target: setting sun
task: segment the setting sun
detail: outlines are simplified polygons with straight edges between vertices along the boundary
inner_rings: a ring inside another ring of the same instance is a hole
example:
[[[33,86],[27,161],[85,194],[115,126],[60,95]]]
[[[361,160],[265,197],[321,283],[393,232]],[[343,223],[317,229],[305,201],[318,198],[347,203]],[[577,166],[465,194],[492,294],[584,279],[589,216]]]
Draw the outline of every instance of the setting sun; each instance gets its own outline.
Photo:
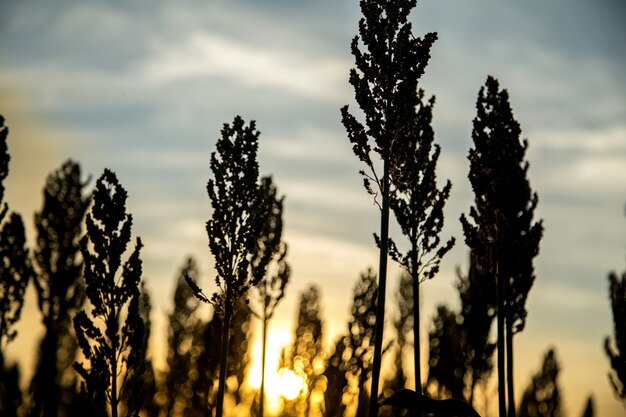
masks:
[[[286,368],[279,368],[279,359],[281,348],[289,344],[291,337],[288,329],[277,329],[272,332],[272,337],[268,340],[265,377],[265,389],[266,407],[270,414],[275,414],[281,411],[283,400],[292,400],[296,398],[307,389],[306,381],[306,377]],[[261,354],[262,348],[260,340],[256,340],[253,346],[253,352],[252,361],[248,381],[248,385],[256,389],[260,388],[261,378]]]
[[[295,372],[286,368],[283,368],[278,371],[274,385],[273,383],[269,391],[266,385],[266,393],[269,397],[270,390],[288,400],[295,400],[306,388],[306,381],[305,376],[296,374]]]

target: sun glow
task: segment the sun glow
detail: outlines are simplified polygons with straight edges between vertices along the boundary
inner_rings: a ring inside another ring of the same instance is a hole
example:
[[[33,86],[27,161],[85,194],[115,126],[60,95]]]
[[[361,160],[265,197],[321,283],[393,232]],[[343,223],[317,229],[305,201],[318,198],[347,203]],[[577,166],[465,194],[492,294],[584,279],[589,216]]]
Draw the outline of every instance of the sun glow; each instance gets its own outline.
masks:
[[[272,415],[278,414],[282,409],[284,400],[292,400],[305,391],[307,387],[305,375],[300,375],[290,369],[284,368],[279,368],[279,362],[280,352],[291,340],[290,334],[288,330],[279,329],[272,332],[267,344],[265,379],[265,407],[267,412]],[[256,340],[253,346],[252,357],[252,361],[248,377],[247,384],[254,389],[259,389],[261,384],[261,364],[262,346],[260,340]]]
[[[276,392],[279,396],[289,400],[295,400],[306,388],[306,377],[302,375],[298,375],[293,370],[282,368],[277,372],[275,383],[272,390]],[[267,384],[266,386],[266,395],[268,395]]]

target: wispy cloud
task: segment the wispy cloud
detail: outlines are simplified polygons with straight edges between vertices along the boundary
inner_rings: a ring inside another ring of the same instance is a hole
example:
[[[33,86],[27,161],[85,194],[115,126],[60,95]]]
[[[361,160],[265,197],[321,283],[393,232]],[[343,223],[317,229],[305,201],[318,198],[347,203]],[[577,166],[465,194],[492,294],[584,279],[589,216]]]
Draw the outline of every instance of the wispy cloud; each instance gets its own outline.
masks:
[[[139,66],[140,78],[156,83],[165,83],[200,77],[211,77],[218,80],[225,79],[233,82],[246,84],[252,87],[265,87],[282,89],[308,98],[328,100],[335,100],[343,96],[345,75],[349,66],[348,62],[326,57],[314,57],[298,51],[281,51],[268,48],[260,48],[222,36],[205,32],[198,32],[190,35],[182,42],[160,45],[155,53]]]
[[[617,152],[626,152],[626,123],[622,124],[616,123],[617,124],[605,126],[595,129],[569,129],[547,130],[539,133],[538,137],[539,141],[532,146],[545,150],[588,152],[595,155],[602,154],[614,154]]]

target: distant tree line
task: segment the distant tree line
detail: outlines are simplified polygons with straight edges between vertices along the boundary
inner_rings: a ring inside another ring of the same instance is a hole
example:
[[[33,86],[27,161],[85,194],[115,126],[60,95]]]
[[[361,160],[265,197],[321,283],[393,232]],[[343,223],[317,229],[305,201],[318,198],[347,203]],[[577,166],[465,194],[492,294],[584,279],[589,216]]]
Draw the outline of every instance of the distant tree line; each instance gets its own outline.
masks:
[[[539,201],[528,180],[527,141],[520,139],[521,127],[514,117],[507,93],[491,75],[479,90],[473,124],[468,176],[474,192],[474,203],[460,219],[469,253],[468,272],[457,271],[458,310],[439,304],[428,328],[427,357],[421,350],[420,284],[435,277],[445,254],[455,245],[455,238],[442,239],[445,204],[452,190],[449,180],[440,189],[436,176],[440,147],[435,143],[432,125],[434,97],[428,98],[420,85],[437,34],[414,37],[409,17],[417,0],[362,0],[359,32],[350,45],[356,64],[349,77],[363,122],[346,106],[341,109],[342,121],[355,155],[366,166],[360,173],[365,188],[380,209],[380,230],[373,238],[379,249],[378,272],[367,268],[355,281],[347,325],[328,348],[322,311],[322,289],[314,284],[301,293],[292,343],[281,351],[280,365],[304,381],[296,398],[283,398],[281,416],[310,417],[420,415],[423,409],[379,407],[380,401],[412,385],[420,402],[455,399],[474,415],[477,409],[487,416],[493,370],[497,371],[498,417],[563,416],[556,349],[548,349],[539,370],[518,399],[513,386],[514,335],[523,330],[527,319],[526,302],[535,279],[533,261],[538,254],[544,225],[533,217]],[[148,348],[151,332],[151,300],[142,276],[141,239],[132,237],[133,216],[126,211],[127,193],[114,172],[105,169],[91,190],[77,162],[69,160],[46,178],[42,208],[34,216],[36,240],[28,247],[22,218],[5,203],[3,182],[9,172],[8,129],[0,119],[0,415],[39,417],[104,416],[149,417],[265,415],[265,358],[270,323],[292,277],[287,245],[283,238],[283,197],[271,176],[260,176],[257,156],[260,134],[254,121],[247,123],[239,116],[223,126],[210,160],[211,176],[206,187],[213,214],[206,224],[208,243],[215,265],[214,294],[206,295],[199,283],[202,278],[194,258],[185,259],[178,275],[168,322],[166,370],[156,370]],[[44,330],[30,382],[22,388],[18,365],[6,363],[6,347],[14,340],[28,284],[33,284]],[[610,386],[626,406],[626,275],[608,275],[615,334],[605,340]],[[261,323],[262,365],[260,391],[247,385],[253,317]],[[388,257],[402,266],[390,319],[385,319]],[[388,230],[394,220],[407,242],[397,243]],[[589,397],[582,415],[594,415],[593,399]],[[201,302],[211,305],[209,317],[202,316]],[[422,356],[427,360],[427,374],[422,378]],[[412,357],[413,369],[406,370],[405,359]],[[383,329],[393,330],[393,337],[385,336]],[[495,341],[491,331],[495,319]]]

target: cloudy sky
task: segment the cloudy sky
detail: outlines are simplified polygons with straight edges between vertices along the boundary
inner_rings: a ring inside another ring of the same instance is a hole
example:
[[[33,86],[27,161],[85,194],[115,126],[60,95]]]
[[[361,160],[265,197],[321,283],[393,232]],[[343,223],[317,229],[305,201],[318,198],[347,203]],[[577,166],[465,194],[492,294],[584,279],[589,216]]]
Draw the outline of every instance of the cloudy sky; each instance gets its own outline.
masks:
[[[199,258],[207,288],[213,275],[204,224],[211,212],[204,185],[210,176],[209,159],[222,124],[239,114],[247,120],[255,119],[261,132],[260,161],[262,174],[271,174],[287,198],[285,220],[294,280],[272,328],[278,341],[288,340],[299,292],[312,283],[321,286],[329,341],[343,328],[355,280],[366,267],[377,265],[377,253],[370,235],[378,229],[376,208],[361,186],[357,163],[340,122],[339,107],[355,103],[346,77],[353,61],[348,49],[360,15],[356,0],[183,1],[137,0],[124,2],[78,1],[34,2],[0,2],[0,110],[11,130],[9,144],[12,158],[7,186],[10,206],[24,215],[32,230],[32,213],[40,207],[44,177],[69,157],[81,163],[85,173],[96,178],[105,166],[114,170],[129,193],[128,209],[134,214],[134,233],[142,237],[145,279],[155,301],[155,355],[159,356],[176,273],[187,254]],[[608,300],[607,272],[624,270],[626,247],[626,28],[626,8],[620,0],[497,2],[493,0],[424,0],[412,16],[416,36],[435,30],[439,35],[421,87],[438,98],[433,118],[437,141],[442,147],[438,178],[453,181],[443,236],[456,236],[459,243],[446,258],[439,276],[423,285],[422,312],[429,321],[438,303],[457,304],[454,288],[455,267],[467,268],[467,253],[458,219],[472,204],[467,158],[476,94],[490,73],[509,91],[514,112],[529,142],[530,180],[540,199],[537,216],[544,220],[545,231],[536,265],[537,281],[529,296],[527,329],[516,338],[516,380],[519,395],[548,347],[555,346],[562,366],[561,380],[567,413],[580,414],[587,394],[594,393],[600,417],[625,411],[613,397],[607,380],[608,362],[602,350],[603,339],[613,331]],[[26,306],[23,331],[13,347],[13,355],[32,346],[39,318],[32,302]],[[395,291],[398,269],[393,267],[388,293]]]

